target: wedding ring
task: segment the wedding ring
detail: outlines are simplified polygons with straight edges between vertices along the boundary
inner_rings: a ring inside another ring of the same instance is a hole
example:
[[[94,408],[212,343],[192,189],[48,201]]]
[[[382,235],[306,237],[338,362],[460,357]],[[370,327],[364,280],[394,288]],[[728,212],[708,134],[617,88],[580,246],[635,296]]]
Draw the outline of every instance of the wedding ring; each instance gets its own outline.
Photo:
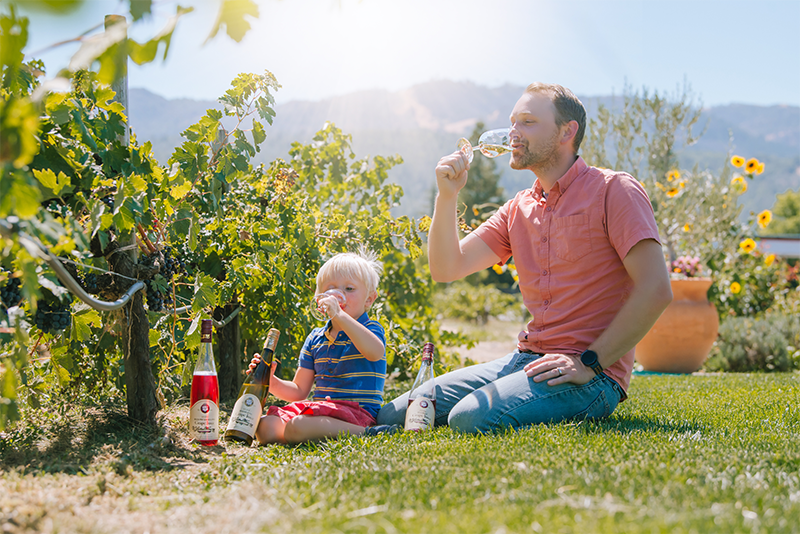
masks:
[[[556,369],[558,373],[558,376],[562,376],[563,372],[561,368],[559,367],[557,368]]]

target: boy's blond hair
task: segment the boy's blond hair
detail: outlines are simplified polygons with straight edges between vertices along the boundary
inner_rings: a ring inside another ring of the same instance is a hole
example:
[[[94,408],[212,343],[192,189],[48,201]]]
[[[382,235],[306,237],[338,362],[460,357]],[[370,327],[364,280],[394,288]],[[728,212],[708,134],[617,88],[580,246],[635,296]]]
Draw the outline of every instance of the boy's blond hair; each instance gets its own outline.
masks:
[[[337,254],[324,263],[316,276],[316,294],[322,293],[322,286],[331,278],[340,276],[353,278],[363,282],[370,296],[376,293],[383,269],[382,263],[377,260],[377,254],[362,248],[356,253],[349,252]]]

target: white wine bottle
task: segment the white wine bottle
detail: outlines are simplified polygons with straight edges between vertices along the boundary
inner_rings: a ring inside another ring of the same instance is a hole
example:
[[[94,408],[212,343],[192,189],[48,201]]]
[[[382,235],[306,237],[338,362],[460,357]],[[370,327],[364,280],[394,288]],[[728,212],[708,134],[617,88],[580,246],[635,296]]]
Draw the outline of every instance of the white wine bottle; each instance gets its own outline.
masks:
[[[436,392],[433,362],[434,344],[429,342],[424,344],[423,348],[422,361],[420,369],[410,391],[405,422],[405,430],[423,431],[432,427],[434,423],[436,402]]]
[[[219,387],[212,347],[212,320],[201,320],[201,338],[200,353],[193,374],[190,399],[190,415],[189,424],[191,437],[203,445],[212,446],[217,444],[219,432]]]
[[[260,356],[261,360],[254,370],[247,376],[241,388],[240,393],[231,414],[224,437],[227,442],[235,441],[243,443],[248,446],[252,443],[262,412],[264,403],[269,391],[270,372],[274,354],[280,334],[278,329],[270,329]]]

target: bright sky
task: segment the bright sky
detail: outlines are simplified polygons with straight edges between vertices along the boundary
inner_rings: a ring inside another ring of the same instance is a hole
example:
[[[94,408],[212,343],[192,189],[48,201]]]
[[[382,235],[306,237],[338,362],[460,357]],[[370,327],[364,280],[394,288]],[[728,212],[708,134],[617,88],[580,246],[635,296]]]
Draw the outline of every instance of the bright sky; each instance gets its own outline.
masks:
[[[181,5],[194,5],[196,11],[181,19],[166,62],[131,68],[129,86],[143,87],[168,98],[185,97],[212,100],[223,94],[237,73],[272,71],[284,87],[276,94],[279,103],[294,100],[314,100],[364,89],[400,90],[430,80],[470,81],[493,88],[506,83],[525,85],[533,81],[558,82],[582,96],[618,94],[627,86],[673,92],[687,82],[705,106],[733,103],[800,105],[800,0],[257,0],[261,15],[241,44],[221,35],[203,45],[216,15],[218,2],[210,0],[182,0]],[[22,11],[31,17],[31,41],[26,51],[38,51],[55,42],[78,35],[103,20],[103,14],[122,13],[127,4],[112,0],[90,0],[75,14],[56,16]],[[153,34],[174,12],[175,1],[157,1],[157,12],[148,23],[131,29],[131,36],[140,41]],[[41,55],[52,75],[66,64],[78,45],[69,45]]]

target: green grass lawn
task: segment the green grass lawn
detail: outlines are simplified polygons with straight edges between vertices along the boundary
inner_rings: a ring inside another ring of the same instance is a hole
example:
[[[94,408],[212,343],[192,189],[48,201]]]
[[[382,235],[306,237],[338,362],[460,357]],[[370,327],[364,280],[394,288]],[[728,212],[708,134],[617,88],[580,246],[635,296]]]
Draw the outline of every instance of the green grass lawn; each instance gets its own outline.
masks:
[[[222,448],[200,449],[183,441],[185,410],[169,416],[176,430],[165,436],[145,432],[120,442],[109,426],[73,430],[72,445],[28,439],[28,449],[13,445],[14,430],[6,436],[4,475],[0,483],[0,525],[4,532],[389,532],[436,533],[509,532],[799,532],[800,522],[800,374],[749,375],[634,376],[628,401],[604,422],[543,425],[514,433],[464,437],[444,428],[425,433],[361,439],[351,438],[300,447]]]

